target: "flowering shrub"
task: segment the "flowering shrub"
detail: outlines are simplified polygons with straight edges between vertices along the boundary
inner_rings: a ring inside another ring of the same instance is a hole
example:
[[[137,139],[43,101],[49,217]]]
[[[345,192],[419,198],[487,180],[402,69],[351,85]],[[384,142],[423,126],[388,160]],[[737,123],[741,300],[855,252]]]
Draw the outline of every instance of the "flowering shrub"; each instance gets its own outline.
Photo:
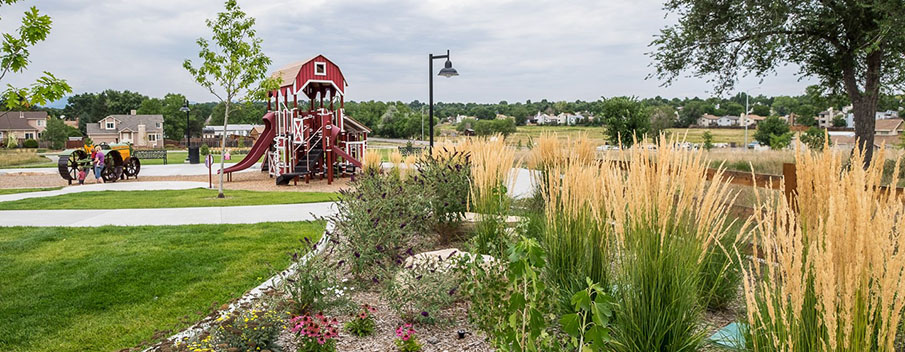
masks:
[[[336,327],[337,321],[335,318],[329,319],[321,313],[318,313],[313,316],[306,315],[296,316],[290,320],[290,331],[296,335],[297,350],[301,352],[332,352],[336,350],[336,338],[338,335],[338,331]]]
[[[404,324],[396,329],[396,338],[394,341],[400,352],[416,352],[421,351],[422,347],[420,343],[417,340],[416,333],[411,324]]]
[[[215,327],[209,333],[199,336],[197,340],[189,342],[182,350],[200,352],[229,351],[233,350],[246,351],[273,350],[279,331],[282,330],[285,317],[281,313],[258,306],[248,309],[238,309],[228,315],[217,318]]]
[[[435,149],[435,155],[426,154],[419,160],[418,165],[420,175],[424,180],[427,186],[425,191],[433,195],[430,200],[433,215],[439,225],[457,225],[463,217],[467,207],[467,200],[469,195],[471,166],[469,154],[460,150],[443,148]]]
[[[287,276],[280,287],[287,297],[288,311],[294,315],[303,315],[321,311],[327,311],[334,308],[348,306],[351,302],[344,293],[348,289],[339,278],[335,269],[343,265],[343,260],[331,265],[331,258],[334,253],[334,247],[332,242],[313,244],[305,237],[306,246],[316,250],[318,245],[331,246],[316,255],[312,255],[303,263],[299,253],[293,254],[292,259],[297,266],[297,270],[291,274]]]
[[[451,268],[456,260],[450,258],[456,253],[452,253],[446,258],[439,257],[433,258],[418,258],[426,260],[413,260],[411,264],[403,269],[395,278],[387,283],[383,295],[391,308],[404,320],[409,322],[432,323],[436,322],[440,311],[448,307],[454,303],[457,297],[458,281]]]
[[[363,304],[359,312],[350,321],[345,324],[346,329],[352,334],[359,337],[363,337],[371,335],[374,331],[376,323],[372,313],[376,313],[377,309],[367,304]]]
[[[388,276],[393,274],[400,265],[406,254],[414,245],[415,236],[422,233],[431,226],[430,206],[424,195],[424,180],[416,176],[403,180],[398,177],[373,172],[362,176],[357,180],[353,189],[342,191],[337,206],[337,214],[333,219],[338,231],[342,233],[343,259],[348,266],[348,270],[359,280],[379,282]]]

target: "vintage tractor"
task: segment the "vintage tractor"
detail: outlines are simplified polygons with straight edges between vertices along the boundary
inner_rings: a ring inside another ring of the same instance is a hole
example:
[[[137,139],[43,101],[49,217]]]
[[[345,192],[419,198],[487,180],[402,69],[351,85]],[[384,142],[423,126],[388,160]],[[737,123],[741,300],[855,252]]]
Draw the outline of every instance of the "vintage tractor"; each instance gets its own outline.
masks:
[[[114,182],[124,176],[133,177],[137,176],[140,170],[141,164],[138,158],[133,156],[131,144],[114,144],[110,145],[103,143],[99,145],[105,156],[105,166],[102,172],[102,176],[105,182]],[[93,161],[91,157],[94,146],[85,144],[82,148],[65,150],[59,155],[58,168],[61,176],[70,183],[74,180],[78,180],[78,172],[80,167],[84,168],[90,175],[92,173]]]

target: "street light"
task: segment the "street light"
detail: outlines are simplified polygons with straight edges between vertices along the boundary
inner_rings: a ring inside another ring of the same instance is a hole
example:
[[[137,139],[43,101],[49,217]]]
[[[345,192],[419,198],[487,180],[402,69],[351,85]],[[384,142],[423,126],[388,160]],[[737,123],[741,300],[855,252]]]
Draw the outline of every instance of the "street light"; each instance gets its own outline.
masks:
[[[186,138],[186,147],[188,148],[190,145],[190,140],[189,119],[189,112],[190,110],[188,106],[188,102],[187,98],[184,102],[184,105],[179,110],[186,113],[186,128],[185,132]]]
[[[438,59],[446,59],[444,68],[440,70],[438,75],[449,78],[449,77],[458,76],[458,72],[453,68],[450,60],[449,59],[449,50],[447,50],[447,54],[443,55],[439,55],[429,54],[429,141],[429,148],[432,153],[434,131],[433,130],[433,71],[433,60]]]

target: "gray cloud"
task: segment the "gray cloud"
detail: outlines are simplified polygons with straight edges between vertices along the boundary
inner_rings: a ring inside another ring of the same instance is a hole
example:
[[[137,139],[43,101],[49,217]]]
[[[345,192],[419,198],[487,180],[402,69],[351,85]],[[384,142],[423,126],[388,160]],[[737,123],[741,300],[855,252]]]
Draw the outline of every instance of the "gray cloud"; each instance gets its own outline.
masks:
[[[257,19],[257,28],[267,54],[273,59],[273,69],[322,53],[341,66],[350,84],[347,98],[355,100],[427,100],[427,54],[451,50],[452,62],[462,75],[451,79],[436,78],[435,99],[442,101],[468,101],[489,102],[547,98],[557,100],[594,99],[600,96],[629,95],[645,96],[708,96],[711,88],[701,78],[683,78],[671,87],[661,87],[657,80],[644,80],[651,71],[648,44],[659,29],[674,20],[666,17],[660,1],[526,0],[413,0],[391,1],[365,0],[285,0],[259,1],[239,0],[244,10]],[[33,50],[31,71],[13,76],[9,83],[26,85],[44,69],[68,80],[76,92],[91,92],[106,89],[127,89],[158,97],[168,92],[180,92],[199,102],[215,99],[193,81],[181,66],[182,60],[197,56],[196,38],[209,35],[203,21],[222,9],[222,1],[126,0],[27,0],[4,10],[0,30],[10,31],[26,7],[35,6],[53,17],[54,27],[50,37]],[[760,84],[758,79],[744,79],[738,87],[756,94],[800,94],[811,80],[800,82],[795,75],[796,67],[784,67]]]

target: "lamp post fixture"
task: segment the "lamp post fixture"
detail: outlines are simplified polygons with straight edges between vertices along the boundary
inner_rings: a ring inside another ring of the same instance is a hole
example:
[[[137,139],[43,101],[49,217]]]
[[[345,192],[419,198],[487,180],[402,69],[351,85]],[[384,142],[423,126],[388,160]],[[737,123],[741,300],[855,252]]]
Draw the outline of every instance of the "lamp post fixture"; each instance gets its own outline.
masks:
[[[449,77],[458,76],[458,72],[453,68],[450,60],[449,59],[449,50],[447,50],[447,54],[443,55],[439,55],[429,54],[429,141],[429,149],[431,154],[434,141],[433,107],[433,61],[436,59],[446,59],[444,68],[439,71],[438,75],[449,78]]]

